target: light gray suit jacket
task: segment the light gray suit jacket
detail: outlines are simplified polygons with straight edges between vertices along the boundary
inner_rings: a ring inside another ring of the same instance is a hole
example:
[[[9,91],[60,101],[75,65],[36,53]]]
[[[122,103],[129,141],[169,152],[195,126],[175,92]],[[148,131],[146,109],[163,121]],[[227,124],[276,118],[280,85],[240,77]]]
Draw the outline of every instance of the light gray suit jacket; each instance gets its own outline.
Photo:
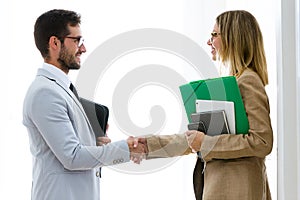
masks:
[[[111,165],[130,161],[130,154],[126,141],[119,141],[103,146],[96,146],[96,140],[90,124],[81,105],[73,93],[69,90],[69,86],[48,70],[42,68],[38,70],[36,78],[30,86],[24,101],[23,116],[23,123],[27,128],[29,135],[30,148],[33,158],[32,200],[81,200],[85,199],[92,200],[100,200],[99,179],[97,172],[100,166]]]

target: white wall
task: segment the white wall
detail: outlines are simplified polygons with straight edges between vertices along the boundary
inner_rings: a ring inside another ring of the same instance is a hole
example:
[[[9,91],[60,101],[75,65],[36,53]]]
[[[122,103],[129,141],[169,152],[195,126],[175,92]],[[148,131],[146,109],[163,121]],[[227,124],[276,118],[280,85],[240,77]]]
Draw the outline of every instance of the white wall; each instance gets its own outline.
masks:
[[[299,1],[291,0],[284,1],[277,1],[277,46],[278,82],[278,199],[300,199],[299,190],[300,192],[299,175],[300,171],[299,160],[300,139],[299,122],[300,121],[299,114],[299,43]],[[297,91],[298,93],[298,100],[297,97]]]
[[[297,95],[298,93],[297,100],[297,108],[298,108],[297,112],[298,116],[297,117],[298,121],[296,123],[298,124],[297,133],[297,141],[298,141],[300,141],[300,125],[299,120],[300,122],[300,18],[299,20],[300,12],[300,1],[298,0],[296,2],[296,11],[295,15],[296,21],[296,39],[297,43],[296,43],[297,67]],[[299,186],[295,189],[298,191],[298,200],[300,199],[300,169],[299,171],[300,165],[300,147],[299,142],[298,143],[297,149],[298,155],[298,161],[297,165],[298,173],[298,179],[297,186]]]

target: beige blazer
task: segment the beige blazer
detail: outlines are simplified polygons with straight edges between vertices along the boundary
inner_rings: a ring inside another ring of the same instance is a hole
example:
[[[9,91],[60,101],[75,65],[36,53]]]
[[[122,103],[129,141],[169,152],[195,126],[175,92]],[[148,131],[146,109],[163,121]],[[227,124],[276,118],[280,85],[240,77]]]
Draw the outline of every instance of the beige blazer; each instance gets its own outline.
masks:
[[[249,133],[245,135],[239,134],[233,135],[227,134],[216,136],[205,136],[200,151],[206,164],[203,177],[200,172],[194,173],[194,178],[198,184],[195,190],[196,199],[211,200],[270,200],[271,198],[268,183],[265,164],[265,157],[271,152],[273,144],[273,133],[269,114],[270,112],[268,98],[261,80],[257,73],[247,68],[237,80],[243,100],[249,122]],[[147,142],[149,151],[148,158],[152,158],[178,156],[192,153],[183,134],[170,135],[153,136],[147,137]],[[199,189],[202,185],[204,180],[204,187]]]

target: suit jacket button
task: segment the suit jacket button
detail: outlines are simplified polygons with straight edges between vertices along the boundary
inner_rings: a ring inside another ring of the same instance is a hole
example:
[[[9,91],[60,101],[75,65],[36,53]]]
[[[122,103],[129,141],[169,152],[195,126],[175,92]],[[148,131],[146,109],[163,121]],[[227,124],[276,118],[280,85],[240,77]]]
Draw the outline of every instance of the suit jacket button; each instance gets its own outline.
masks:
[[[96,173],[96,177],[99,177],[100,176],[100,172],[98,170]]]

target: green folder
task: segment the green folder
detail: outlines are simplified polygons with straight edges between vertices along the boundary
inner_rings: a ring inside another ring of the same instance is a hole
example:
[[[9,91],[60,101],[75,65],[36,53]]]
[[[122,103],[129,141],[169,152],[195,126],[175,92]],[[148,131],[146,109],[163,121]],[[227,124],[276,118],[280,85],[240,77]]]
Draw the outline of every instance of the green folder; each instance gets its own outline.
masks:
[[[239,134],[247,134],[249,129],[249,124],[247,116],[238,85],[235,76],[228,76],[226,77],[212,78],[210,79],[194,81],[187,84],[182,85],[179,87],[186,112],[189,121],[191,124],[191,114],[196,112],[196,108],[195,101],[198,99],[207,100],[211,100],[230,101],[234,102],[235,113],[235,117],[236,133]]]

